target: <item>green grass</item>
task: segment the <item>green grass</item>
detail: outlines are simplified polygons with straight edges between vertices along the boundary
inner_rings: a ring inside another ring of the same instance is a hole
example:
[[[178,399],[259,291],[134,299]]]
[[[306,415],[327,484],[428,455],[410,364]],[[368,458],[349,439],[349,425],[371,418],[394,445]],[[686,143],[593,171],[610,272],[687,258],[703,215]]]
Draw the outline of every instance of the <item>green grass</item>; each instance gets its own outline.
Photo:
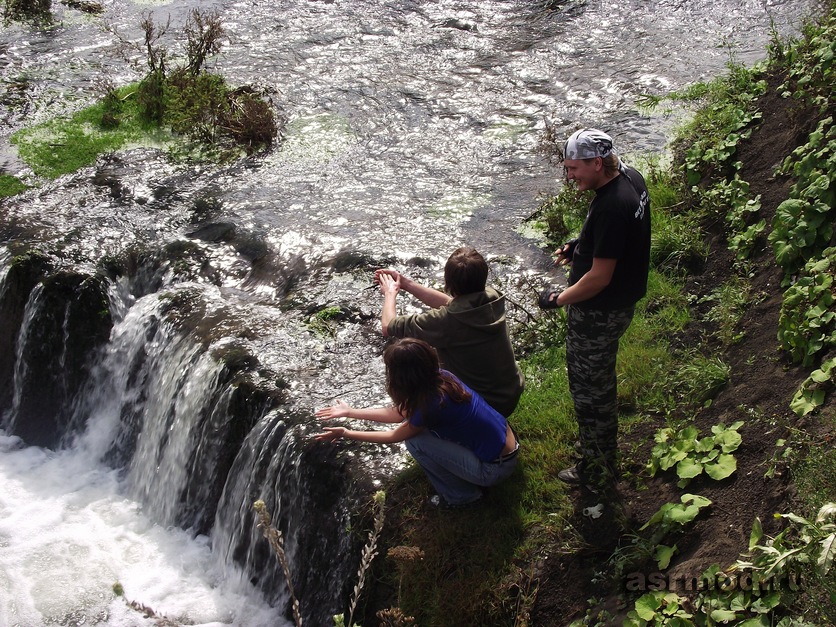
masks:
[[[584,547],[582,536],[572,527],[573,507],[566,486],[557,480],[557,471],[569,464],[576,430],[566,376],[562,312],[557,309],[522,335],[536,335],[521,364],[526,377],[526,391],[511,420],[524,445],[517,474],[490,493],[486,503],[477,509],[448,516],[428,516],[419,505],[430,489],[416,467],[407,474],[409,501],[389,538],[422,548],[426,557],[403,572],[401,608],[421,625],[522,625],[532,598],[528,568],[548,545],[550,551],[576,553]],[[702,226],[723,217],[723,195],[710,196],[717,202],[701,205],[683,175],[687,171],[703,184],[722,183],[737,172],[735,148],[746,125],[758,119],[753,113],[753,97],[764,89],[759,74],[731,65],[728,77],[689,90],[688,97],[698,98],[703,106],[679,135],[676,171],[647,160],[644,165],[653,209],[652,265],[647,296],[640,302],[633,322],[621,342],[618,361],[620,424],[627,434],[651,417],[673,423],[711,401],[730,379],[730,368],[717,356],[671,342],[689,323],[689,297],[684,288],[687,272],[699,271],[707,253]],[[836,454],[831,446],[813,445],[808,456],[796,460],[793,472],[806,515],[814,514],[823,503],[833,499],[832,485],[836,484]],[[708,297],[709,308],[705,321],[721,345],[732,346],[739,338],[738,325],[752,298],[748,278],[741,272]],[[566,192],[566,196],[543,201],[539,217],[547,226],[549,240],[558,244],[576,233],[588,199]],[[834,602],[832,584],[817,580],[801,601],[798,611],[823,615]],[[640,459],[636,445],[622,464],[643,467],[649,459]],[[380,573],[383,581],[395,579],[390,565]]]
[[[395,491],[405,495],[394,534],[396,543],[423,549],[424,559],[410,564],[403,572],[401,609],[422,625],[513,625],[515,618],[525,613],[526,585],[533,575],[517,564],[533,565],[544,545],[561,547],[566,553],[579,551],[585,543],[570,523],[575,511],[569,487],[557,479],[558,471],[570,465],[577,433],[572,400],[568,389],[562,324],[551,327],[552,341],[544,340],[545,347],[520,361],[526,380],[526,391],[510,420],[519,435],[523,447],[517,472],[507,481],[489,490],[485,502],[472,510],[428,515],[421,505],[431,489],[415,465],[399,477]],[[619,418],[627,428],[643,420],[645,415],[629,408],[650,406],[664,372],[675,371],[676,357],[671,352],[666,339],[688,321],[687,302],[676,280],[654,272],[649,283],[649,292],[622,341],[618,364],[619,399],[625,413]],[[394,565],[388,562],[383,568],[383,579],[396,579]],[[561,309],[546,315],[561,318]]]
[[[117,91],[120,98],[119,124],[114,128],[105,128],[102,123],[107,109],[105,103],[99,103],[81,110],[70,117],[52,120],[22,129],[11,136],[11,143],[17,146],[20,158],[29,165],[37,176],[51,179],[93,164],[100,154],[111,152],[132,144],[155,145],[171,137],[141,121],[133,92],[136,86],[129,86]]]
[[[2,174],[0,177],[0,198],[9,197],[14,196],[28,189],[28,186],[15,176]]]

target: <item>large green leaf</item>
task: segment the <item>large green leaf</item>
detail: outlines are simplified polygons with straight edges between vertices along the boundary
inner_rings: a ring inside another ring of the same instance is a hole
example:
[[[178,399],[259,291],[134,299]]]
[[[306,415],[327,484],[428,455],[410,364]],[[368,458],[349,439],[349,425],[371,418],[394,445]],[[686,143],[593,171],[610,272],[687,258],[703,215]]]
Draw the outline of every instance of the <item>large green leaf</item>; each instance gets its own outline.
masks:
[[[742,437],[737,430],[728,429],[719,433],[714,437],[715,443],[724,453],[730,453],[736,450],[742,442]]]
[[[668,519],[673,522],[676,522],[683,525],[691,521],[699,514],[700,508],[694,505],[690,505],[686,506],[679,506],[672,508],[668,513]]]
[[[718,609],[712,611],[710,615],[713,620],[717,622],[726,623],[730,621],[739,618],[736,612],[729,610]]]
[[[690,479],[697,476],[703,472],[703,465],[695,460],[687,458],[678,463],[676,469],[677,475],[682,479]]]
[[[759,543],[763,536],[763,530],[762,525],[760,519],[756,517],[754,522],[750,536],[749,542],[749,546],[748,550],[751,552],[758,543]]]
[[[826,575],[832,566],[833,561],[836,554],[836,533],[832,533],[820,541],[822,548],[822,550],[817,561],[817,565],[822,575]]]
[[[670,547],[663,545],[657,545],[654,551],[654,558],[660,571],[667,569],[674,554],[678,551],[678,547],[674,545]]]
[[[728,477],[736,471],[737,465],[737,460],[733,455],[724,453],[719,456],[716,461],[710,464],[706,464],[705,471],[712,479],[720,480]]]
[[[652,593],[647,593],[640,597],[635,604],[635,611],[641,619],[648,621],[653,620],[657,610],[661,604],[661,599]]]

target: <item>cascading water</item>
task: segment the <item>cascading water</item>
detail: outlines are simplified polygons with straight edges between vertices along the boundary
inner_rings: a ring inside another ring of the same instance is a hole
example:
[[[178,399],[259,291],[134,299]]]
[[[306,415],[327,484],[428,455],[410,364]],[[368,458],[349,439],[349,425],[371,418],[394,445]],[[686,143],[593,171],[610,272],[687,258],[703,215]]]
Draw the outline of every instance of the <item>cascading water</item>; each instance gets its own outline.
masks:
[[[425,282],[438,282],[445,257],[459,244],[473,244],[491,261],[491,280],[524,309],[533,303],[531,286],[551,266],[537,241],[518,228],[546,193],[557,189],[556,173],[536,149],[547,119],[560,135],[586,124],[611,130],[622,153],[661,149],[674,119],[642,116],[633,103],[642,92],[655,94],[718,74],[730,56],[745,63],[761,56],[772,31],[795,27],[806,3],[763,1],[631,2],[616,9],[602,2],[443,1],[271,2],[114,2],[98,20],[56,4],[59,26],[41,31],[16,24],[0,26],[4,95],[0,102],[0,169],[27,178],[7,138],[21,126],[81,108],[96,95],[91,85],[104,73],[121,85],[139,76],[117,57],[113,30],[136,40],[143,11],[177,26],[194,7],[217,9],[232,39],[213,67],[234,83],[265,87],[288,119],[283,142],[270,153],[225,166],[174,163],[158,149],[137,148],[101,157],[96,165],[1,202],[0,216],[0,626],[155,624],[124,602],[130,599],[182,624],[285,625],[287,597],[282,572],[256,525],[252,503],[263,499],[283,536],[306,625],[328,625],[352,588],[360,547],[347,533],[375,489],[402,464],[401,449],[363,445],[317,446],[309,436],[317,428],[311,410],[339,398],[361,405],[383,404],[379,294],[371,282],[373,268],[392,264]],[[110,590],[117,581],[125,590],[124,600]],[[404,312],[418,308],[403,298]]]

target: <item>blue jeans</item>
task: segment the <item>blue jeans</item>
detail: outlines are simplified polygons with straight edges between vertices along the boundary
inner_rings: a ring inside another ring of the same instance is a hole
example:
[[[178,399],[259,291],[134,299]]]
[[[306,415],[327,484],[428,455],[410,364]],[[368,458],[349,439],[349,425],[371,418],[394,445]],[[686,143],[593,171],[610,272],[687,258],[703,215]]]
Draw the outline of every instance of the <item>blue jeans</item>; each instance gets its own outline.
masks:
[[[458,505],[470,503],[481,497],[482,492],[480,487],[494,485],[512,475],[517,463],[517,456],[502,462],[483,462],[470,450],[451,441],[442,439],[429,432],[424,432],[405,441],[406,448],[421,467],[438,494],[449,504]]]

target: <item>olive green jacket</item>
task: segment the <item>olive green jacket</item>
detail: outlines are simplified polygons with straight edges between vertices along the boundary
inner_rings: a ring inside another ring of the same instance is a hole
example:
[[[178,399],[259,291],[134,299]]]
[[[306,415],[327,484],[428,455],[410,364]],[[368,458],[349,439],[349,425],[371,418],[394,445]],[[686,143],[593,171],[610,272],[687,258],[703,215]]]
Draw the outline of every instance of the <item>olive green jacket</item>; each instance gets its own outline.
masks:
[[[480,395],[493,407],[506,417],[512,413],[524,388],[523,376],[516,362],[505,318],[505,297],[492,287],[482,291],[455,297],[449,304],[423,313],[396,317],[387,325],[388,336],[401,338],[406,337],[421,339],[436,347],[443,368],[449,370]]]

